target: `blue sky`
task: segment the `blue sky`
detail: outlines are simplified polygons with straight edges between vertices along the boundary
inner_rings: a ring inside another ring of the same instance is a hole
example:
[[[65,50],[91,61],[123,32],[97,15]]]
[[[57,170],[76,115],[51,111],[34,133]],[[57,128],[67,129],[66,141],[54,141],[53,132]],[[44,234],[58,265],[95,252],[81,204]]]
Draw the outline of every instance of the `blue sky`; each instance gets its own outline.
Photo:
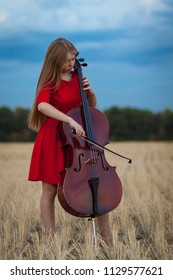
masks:
[[[173,0],[94,0],[90,1],[76,0],[22,0],[9,1],[0,0],[0,106],[6,105],[12,108],[19,106],[30,108],[34,98],[37,81],[46,51],[50,43],[58,37],[64,37],[73,42],[88,64],[87,68],[83,69],[83,74],[87,75],[98,98],[98,108],[102,110],[113,106],[130,107],[155,111],[162,111],[168,108],[173,111]]]

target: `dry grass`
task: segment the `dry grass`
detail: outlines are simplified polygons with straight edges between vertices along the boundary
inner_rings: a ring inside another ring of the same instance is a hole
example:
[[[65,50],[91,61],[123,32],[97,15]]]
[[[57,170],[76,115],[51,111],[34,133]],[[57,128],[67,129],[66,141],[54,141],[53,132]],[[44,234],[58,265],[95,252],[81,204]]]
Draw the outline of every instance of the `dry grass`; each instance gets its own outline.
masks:
[[[122,200],[118,207],[110,213],[110,217],[113,234],[116,256],[112,250],[105,245],[97,233],[98,238],[97,245],[93,245],[92,223],[85,219],[74,217],[65,212],[61,207],[57,200],[56,209],[57,233],[54,241],[49,240],[45,235],[41,222],[39,204],[41,188],[40,182],[32,183],[27,181],[27,176],[32,148],[32,144],[0,144],[0,259],[94,259],[136,259],[140,260],[153,259],[173,259],[173,220],[172,216],[173,210],[173,143],[162,142],[158,143],[154,142],[134,142],[130,143],[122,143],[110,144],[110,148],[133,159],[132,165],[113,156],[108,155],[108,159],[111,164],[117,166],[117,172],[121,179],[123,186],[123,195]]]

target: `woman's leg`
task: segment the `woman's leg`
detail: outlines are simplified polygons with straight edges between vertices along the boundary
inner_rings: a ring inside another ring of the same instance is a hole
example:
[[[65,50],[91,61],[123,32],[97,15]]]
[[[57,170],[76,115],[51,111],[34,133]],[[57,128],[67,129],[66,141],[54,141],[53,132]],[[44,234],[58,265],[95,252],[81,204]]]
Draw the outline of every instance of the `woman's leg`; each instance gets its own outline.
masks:
[[[113,244],[112,234],[109,221],[109,214],[107,213],[101,216],[98,216],[97,219],[100,230],[101,235],[103,239],[108,246],[112,246]]]
[[[41,215],[46,232],[53,237],[55,232],[55,214],[54,203],[57,192],[57,185],[50,184],[45,182],[42,182],[42,192],[40,204],[41,208]]]

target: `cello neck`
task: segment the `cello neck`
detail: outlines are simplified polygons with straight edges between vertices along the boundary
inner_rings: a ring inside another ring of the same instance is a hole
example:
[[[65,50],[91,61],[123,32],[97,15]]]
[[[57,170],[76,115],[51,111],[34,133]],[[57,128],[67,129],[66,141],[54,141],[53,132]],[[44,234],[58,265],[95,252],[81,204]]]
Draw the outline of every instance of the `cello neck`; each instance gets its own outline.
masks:
[[[76,60],[76,65],[77,71],[79,82],[80,91],[81,95],[82,103],[83,114],[84,118],[85,128],[88,138],[94,141],[95,141],[94,131],[92,123],[90,111],[89,107],[86,93],[83,89],[83,85],[82,80],[83,76],[82,71],[82,66],[87,66],[87,64],[84,64],[81,66],[80,62],[77,58]]]

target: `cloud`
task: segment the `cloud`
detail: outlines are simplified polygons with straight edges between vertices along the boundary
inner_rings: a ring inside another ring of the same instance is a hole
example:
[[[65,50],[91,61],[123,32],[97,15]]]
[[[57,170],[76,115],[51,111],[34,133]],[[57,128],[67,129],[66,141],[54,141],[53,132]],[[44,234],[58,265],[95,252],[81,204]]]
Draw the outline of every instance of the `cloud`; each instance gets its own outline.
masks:
[[[99,106],[104,107],[114,103],[123,106],[133,105],[161,109],[171,104],[172,96],[173,34],[173,5],[172,0],[94,0],[90,1],[74,0],[18,0],[12,1],[0,0],[0,102],[4,104],[19,105],[31,104],[36,82],[48,45],[57,37],[65,37],[74,43],[88,64],[87,73],[94,84],[94,88],[99,94]],[[158,103],[159,98],[166,101]],[[105,91],[108,97],[105,102]]]
[[[128,26],[139,28],[139,26],[147,26],[158,23],[158,18],[156,14],[170,11],[170,6],[168,1],[164,0],[129,0],[131,1],[124,0],[118,1],[106,0],[108,1],[100,0],[87,1],[75,0],[58,1],[53,0],[49,1],[45,0],[19,0],[11,1],[1,0],[0,16],[1,30],[1,36],[7,36],[7,31],[16,33],[24,31],[54,32],[60,31],[67,32],[71,31],[76,32],[82,31],[107,30],[121,28],[125,26],[130,27]]]
[[[108,1],[100,0],[87,1],[75,0],[71,1],[67,0],[62,1],[54,0],[49,1],[45,0],[19,0],[11,1],[1,0],[0,15],[0,56],[2,60],[7,59],[28,60],[37,61],[41,60],[45,51],[44,47],[49,45],[50,42],[57,37],[63,36],[72,40],[77,46],[80,51],[89,52],[93,59],[96,53],[98,58],[104,57],[110,60],[122,60],[129,59],[140,62],[145,61],[145,57],[149,54],[153,55],[158,48],[160,53],[164,50],[173,48],[173,31],[171,27],[173,23],[172,17],[173,9],[170,0],[124,0],[118,1],[106,0]],[[141,53],[145,55],[140,58]]]

